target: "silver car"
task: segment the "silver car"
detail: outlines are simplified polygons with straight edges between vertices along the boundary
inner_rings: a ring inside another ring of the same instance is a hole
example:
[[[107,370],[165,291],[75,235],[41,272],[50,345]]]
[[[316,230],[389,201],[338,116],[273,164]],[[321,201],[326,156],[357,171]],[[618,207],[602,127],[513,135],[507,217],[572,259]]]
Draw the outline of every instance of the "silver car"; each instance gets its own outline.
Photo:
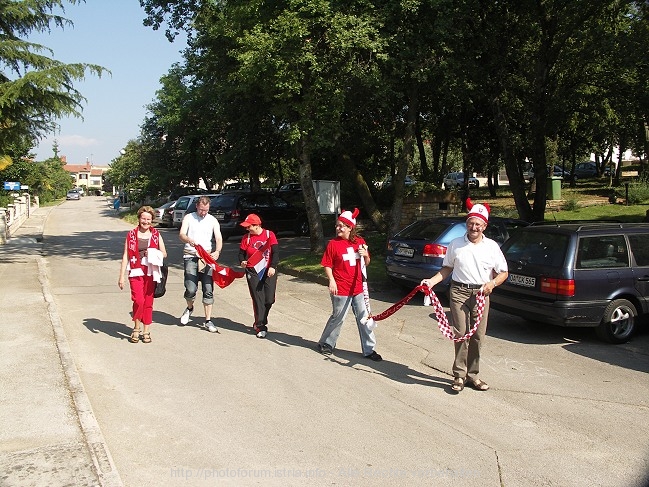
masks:
[[[81,195],[80,194],[76,189],[71,189],[73,190],[68,191],[66,195],[66,200],[80,200]]]
[[[453,172],[446,175],[443,181],[444,189],[449,190],[464,187],[464,172]],[[473,177],[469,177],[468,184],[469,188],[479,188],[479,182],[477,178]]]
[[[172,226],[173,222],[173,210],[176,204],[176,200],[165,203],[161,206],[154,209],[154,216],[153,223],[161,227]]]

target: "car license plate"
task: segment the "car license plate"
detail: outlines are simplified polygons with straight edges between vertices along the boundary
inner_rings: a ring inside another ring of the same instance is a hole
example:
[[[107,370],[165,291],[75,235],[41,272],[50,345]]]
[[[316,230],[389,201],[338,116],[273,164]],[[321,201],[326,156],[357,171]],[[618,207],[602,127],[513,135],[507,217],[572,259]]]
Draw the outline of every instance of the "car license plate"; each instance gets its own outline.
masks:
[[[222,212],[216,212],[214,215],[216,219],[220,221],[225,219],[225,214]]]
[[[414,255],[414,249],[405,247],[397,247],[395,250],[395,255],[407,257],[413,257]]]
[[[526,287],[536,287],[536,278],[534,277],[525,276],[514,274],[510,274],[507,281],[511,284]]]

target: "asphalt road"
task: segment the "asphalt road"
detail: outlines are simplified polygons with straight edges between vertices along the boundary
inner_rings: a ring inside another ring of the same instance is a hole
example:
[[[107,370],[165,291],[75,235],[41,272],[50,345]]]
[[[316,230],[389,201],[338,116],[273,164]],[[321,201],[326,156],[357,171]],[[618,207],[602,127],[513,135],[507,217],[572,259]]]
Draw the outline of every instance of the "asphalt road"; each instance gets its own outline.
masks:
[[[79,201],[66,201],[51,211],[45,226],[44,251],[47,279],[78,373],[124,486],[218,485],[359,485],[375,482],[381,485],[541,486],[645,486],[649,469],[649,336],[645,331],[628,344],[613,346],[599,342],[591,330],[572,330],[547,327],[492,311],[480,376],[492,386],[487,393],[466,389],[458,395],[449,394],[452,344],[439,333],[430,308],[422,307],[419,296],[392,317],[378,324],[376,349],[385,359],[380,364],[363,359],[353,317],[348,317],[333,357],[320,356],[314,349],[331,309],[327,291],[323,286],[280,274],[276,302],[271,312],[269,338],[260,341],[250,331],[252,308],[245,283],[240,279],[224,290],[218,290],[213,315],[220,332],[212,335],[196,326],[202,311],[189,326],[179,326],[178,319],[184,307],[180,247],[176,229],[162,229],[172,265],[166,296],[156,300],[151,344],[129,344],[131,303],[128,290],[120,291],[117,284],[121,253],[128,225],[115,217],[103,198],[86,197]],[[381,311],[404,296],[399,289],[372,295],[372,310]],[[283,252],[308,248],[307,238],[280,238]],[[225,243],[222,263],[235,264],[238,238]]]

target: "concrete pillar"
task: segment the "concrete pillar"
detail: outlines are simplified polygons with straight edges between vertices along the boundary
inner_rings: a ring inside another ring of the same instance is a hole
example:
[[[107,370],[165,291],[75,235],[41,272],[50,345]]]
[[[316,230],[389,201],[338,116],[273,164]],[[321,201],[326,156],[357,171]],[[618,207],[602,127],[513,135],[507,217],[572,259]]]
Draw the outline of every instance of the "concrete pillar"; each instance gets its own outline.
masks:
[[[6,213],[7,209],[2,207],[0,207],[0,245],[5,244],[6,244],[7,240],[7,235],[8,233],[7,228]]]
[[[27,209],[26,207],[27,213],[27,218],[29,218],[31,214],[31,197],[29,193],[23,193],[23,197],[25,198],[27,205]]]

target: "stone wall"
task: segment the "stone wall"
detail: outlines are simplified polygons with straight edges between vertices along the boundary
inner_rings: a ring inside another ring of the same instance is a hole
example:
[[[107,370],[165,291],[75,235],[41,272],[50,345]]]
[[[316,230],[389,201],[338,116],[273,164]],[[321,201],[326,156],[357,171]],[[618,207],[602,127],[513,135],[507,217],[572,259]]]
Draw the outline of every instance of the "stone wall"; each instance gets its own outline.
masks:
[[[24,193],[20,196],[15,193],[13,204],[7,205],[7,208],[0,208],[0,244],[6,243],[6,239],[13,235],[17,230],[29,216],[32,202],[29,193]],[[38,200],[36,199],[35,203],[38,204]]]
[[[408,198],[404,200],[400,224],[400,229],[415,221],[428,218],[447,216],[457,216],[461,209],[461,203],[457,192],[451,191],[443,191],[431,193],[421,193],[414,197]]]

